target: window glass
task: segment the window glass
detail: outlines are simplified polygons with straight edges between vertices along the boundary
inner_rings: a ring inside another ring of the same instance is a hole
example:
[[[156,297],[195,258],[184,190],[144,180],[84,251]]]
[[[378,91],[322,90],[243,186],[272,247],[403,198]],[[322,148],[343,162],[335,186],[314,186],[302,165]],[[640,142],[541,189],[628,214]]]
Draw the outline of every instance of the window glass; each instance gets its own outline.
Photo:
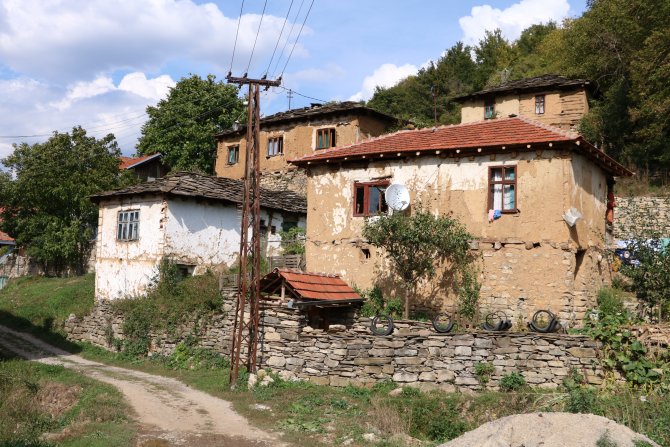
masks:
[[[536,96],[535,97],[535,113],[538,114],[544,114],[545,112],[545,95],[538,95]]]
[[[139,238],[139,211],[126,211],[118,213],[117,230],[117,239],[125,241],[136,240]]]
[[[329,128],[327,129],[317,129],[316,148],[319,149],[323,149],[333,147],[336,145],[335,140],[335,128]]]
[[[364,210],[364,202],[365,188],[362,186],[358,186],[360,187],[356,187],[355,194],[355,214],[360,215],[362,215]]]
[[[508,211],[516,211],[516,167],[498,167],[496,168],[491,168],[489,172],[489,191],[489,205],[493,210]]]
[[[493,100],[486,100],[485,103],[485,114],[484,118],[486,119],[490,119],[495,118],[495,101]]]

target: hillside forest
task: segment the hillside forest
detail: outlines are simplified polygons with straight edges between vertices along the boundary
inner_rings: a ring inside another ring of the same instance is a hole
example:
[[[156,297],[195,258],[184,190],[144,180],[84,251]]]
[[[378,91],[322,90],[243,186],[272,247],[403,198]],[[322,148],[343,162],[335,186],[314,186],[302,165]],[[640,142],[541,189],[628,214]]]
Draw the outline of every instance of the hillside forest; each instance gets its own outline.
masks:
[[[667,183],[670,171],[670,27],[666,26],[670,13],[670,0],[589,0],[584,15],[559,23],[537,24],[525,29],[517,40],[511,41],[504,38],[499,30],[489,31],[477,45],[469,46],[459,42],[446,50],[436,61],[390,88],[378,88],[368,103],[370,107],[409,120],[422,127],[434,125],[434,105],[438,124],[451,124],[460,122],[460,109],[455,97],[513,80],[550,73],[589,80],[593,89],[589,112],[583,119],[579,129],[585,138],[636,171],[640,177],[658,180]]]

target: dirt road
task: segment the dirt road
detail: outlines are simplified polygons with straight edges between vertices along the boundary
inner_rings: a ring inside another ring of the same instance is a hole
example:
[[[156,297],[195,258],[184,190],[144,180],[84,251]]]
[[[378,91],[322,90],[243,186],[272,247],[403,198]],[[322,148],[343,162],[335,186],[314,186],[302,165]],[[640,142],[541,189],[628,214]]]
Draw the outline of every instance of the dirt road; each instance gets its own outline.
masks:
[[[0,325],[0,346],[26,359],[48,364],[58,364],[114,386],[121,391],[134,410],[141,428],[137,445],[188,446],[259,447],[284,445],[276,436],[252,427],[244,417],[235,412],[229,402],[190,388],[177,380],[90,361],[52,346],[28,334],[15,331]]]

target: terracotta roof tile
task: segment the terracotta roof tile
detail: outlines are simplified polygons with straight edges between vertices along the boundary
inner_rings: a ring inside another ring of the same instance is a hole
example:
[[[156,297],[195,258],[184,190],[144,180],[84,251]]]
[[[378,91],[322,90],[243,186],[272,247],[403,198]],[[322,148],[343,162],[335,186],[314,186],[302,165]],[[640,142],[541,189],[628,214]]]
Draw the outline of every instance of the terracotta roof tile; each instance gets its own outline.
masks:
[[[318,300],[361,300],[360,295],[344,282],[339,275],[332,275],[321,273],[303,272],[298,270],[278,268],[264,277],[261,284],[262,289],[274,283],[280,278],[285,280],[292,293],[301,299]]]
[[[513,117],[478,122],[414,130],[405,130],[370,139],[351,145],[322,151],[289,161],[298,165],[323,163],[329,161],[337,162],[358,160],[392,154],[408,155],[412,153],[438,150],[448,152],[471,149],[491,149],[502,152],[504,146],[524,146],[530,144],[572,142],[580,145],[583,141],[585,154],[594,159],[606,169],[619,175],[631,175],[630,171],[602,152],[583,140],[579,134],[550,126],[522,117]]]
[[[151,159],[162,156],[159,152],[154,154],[137,157],[128,157],[122,156],[118,159],[120,160],[119,167],[120,170],[127,169],[135,166]]]

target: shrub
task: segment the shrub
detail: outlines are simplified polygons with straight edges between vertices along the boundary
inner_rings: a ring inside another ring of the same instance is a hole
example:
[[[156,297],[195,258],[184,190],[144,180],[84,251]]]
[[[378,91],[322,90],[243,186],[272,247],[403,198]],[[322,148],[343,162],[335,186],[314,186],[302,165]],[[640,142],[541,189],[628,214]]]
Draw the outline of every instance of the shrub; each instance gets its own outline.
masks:
[[[598,291],[597,302],[600,316],[618,315],[616,314],[625,315],[625,310],[623,300],[618,290],[611,288],[603,288]]]
[[[480,383],[485,386],[489,381],[491,376],[495,370],[494,366],[487,362],[479,362],[475,364],[475,375]]]
[[[402,315],[403,307],[401,299],[395,298],[385,300],[381,290],[378,286],[373,287],[373,288],[365,290],[356,289],[359,294],[366,300],[361,309],[361,316],[372,317],[376,315],[387,315],[393,318],[397,318]]]
[[[503,376],[500,382],[500,389],[505,392],[516,391],[522,388],[527,384],[524,378],[520,373],[516,372],[511,373]]]

